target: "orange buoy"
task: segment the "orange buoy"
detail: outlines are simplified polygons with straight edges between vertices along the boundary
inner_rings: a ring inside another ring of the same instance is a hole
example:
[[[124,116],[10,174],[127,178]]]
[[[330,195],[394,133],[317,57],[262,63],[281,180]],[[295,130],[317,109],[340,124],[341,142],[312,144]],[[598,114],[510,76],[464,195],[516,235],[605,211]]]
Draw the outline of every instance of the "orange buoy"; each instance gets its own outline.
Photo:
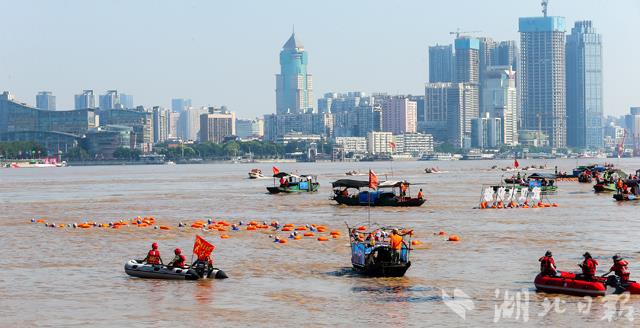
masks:
[[[340,238],[340,237],[339,233],[338,235],[332,235],[331,234],[332,238],[336,239]]]
[[[293,239],[296,240],[300,240],[301,238],[301,236],[299,235],[295,235]]]
[[[169,230],[172,229],[168,226],[160,226],[159,228],[162,230]]]
[[[259,224],[255,221],[251,221],[247,224],[250,225],[254,225],[254,226]]]
[[[246,229],[247,230],[257,230],[257,227],[254,225],[248,225]]]
[[[287,243],[286,239],[280,239],[279,242],[281,244],[283,244]]]
[[[294,224],[290,223],[286,223],[288,224],[284,224],[283,227],[294,227]]]
[[[39,223],[43,223],[46,221],[43,219],[39,219],[35,222]]]
[[[356,229],[359,231],[365,231],[366,229],[366,227],[362,226],[360,226]]]
[[[446,232],[441,230],[442,231],[437,232],[439,233],[437,234],[441,236],[446,235]]]
[[[146,223],[141,223],[143,224],[139,224],[138,227],[146,227],[150,226]]]
[[[457,235],[451,235],[450,237],[449,235],[448,241],[460,241],[460,237]]]
[[[223,239],[227,239],[231,237],[228,235],[221,235],[220,238]]]
[[[333,235],[340,235],[341,234],[340,231],[331,231],[330,234]]]
[[[317,240],[320,241],[328,241],[328,237],[324,236],[320,236],[322,237],[318,237]]]
[[[285,231],[291,231],[294,229],[291,227],[284,227],[280,230]]]
[[[308,229],[304,226],[300,226],[296,228],[295,229],[295,230],[300,231],[305,231]]]
[[[552,206],[553,207],[558,207],[558,204],[557,203],[553,203]]]
[[[480,203],[480,208],[482,209],[486,209],[487,205],[487,203],[488,202],[484,201]]]
[[[86,223],[82,223],[84,224],[79,224],[78,227],[86,229],[89,228],[91,228],[91,225]]]
[[[423,243],[422,242],[418,240],[412,240],[411,244],[415,246],[415,245],[419,245]]]
[[[310,237],[314,236],[314,233],[312,232],[305,232],[303,235],[306,237]]]
[[[223,232],[227,231],[227,228],[223,227],[218,227],[217,230],[221,232]]]

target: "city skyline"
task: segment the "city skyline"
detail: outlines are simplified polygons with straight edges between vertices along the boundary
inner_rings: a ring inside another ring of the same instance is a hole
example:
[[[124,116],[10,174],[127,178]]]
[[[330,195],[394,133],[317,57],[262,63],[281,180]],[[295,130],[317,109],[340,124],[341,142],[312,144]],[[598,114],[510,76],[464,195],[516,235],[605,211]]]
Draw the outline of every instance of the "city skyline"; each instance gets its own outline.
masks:
[[[127,11],[116,11],[129,27],[108,26],[118,38],[116,44],[121,51],[111,51],[99,38],[107,32],[90,16],[85,18],[74,6],[76,0],[59,4],[37,1],[10,4],[14,13],[0,24],[7,33],[0,34],[5,49],[0,56],[0,87],[13,93],[22,101],[34,105],[35,94],[42,90],[53,91],[59,109],[74,109],[74,96],[89,88],[100,94],[109,89],[123,90],[136,97],[136,105],[170,107],[171,98],[191,98],[196,106],[225,104],[240,117],[254,117],[274,112],[273,76],[278,71],[277,55],[293,24],[310,54],[309,69],[314,75],[315,100],[327,92],[361,91],[421,95],[427,79],[427,54],[429,45],[453,43],[454,37],[447,32],[455,29],[484,31],[474,35],[491,37],[496,40],[518,40],[518,17],[541,16],[539,1],[518,2],[498,1],[485,8],[486,4],[464,1],[433,7],[427,3],[413,2],[394,5],[385,3],[355,2],[339,7],[337,2],[309,4],[309,12],[331,7],[336,24],[321,23],[326,18],[309,15],[303,19],[293,14],[295,6],[287,6],[289,2],[257,3],[243,11],[238,4],[213,4],[193,2],[182,6],[163,2],[155,9],[160,18],[173,17],[173,22],[157,28],[156,32],[131,27],[148,23],[146,2],[127,4]],[[550,2],[549,15],[566,17],[568,27],[578,20],[592,20],[603,38],[604,96],[603,115],[621,115],[640,102],[640,96],[634,93],[633,77],[640,75],[640,68],[631,64],[639,51],[638,46],[624,41],[624,33],[619,33],[619,20],[627,21],[629,30],[636,28],[640,5],[631,1],[616,2],[604,8],[597,7],[597,1]],[[92,7],[103,16],[113,12],[126,2],[107,3],[97,2]],[[401,11],[407,15],[401,20],[380,24],[360,24]],[[198,18],[210,9],[229,13],[218,20],[202,23]],[[84,36],[86,51],[75,53],[70,51]],[[256,33],[256,26],[268,21],[268,26]],[[91,21],[81,32],[75,27]],[[479,10],[489,11],[489,15],[474,15]],[[255,24],[244,24],[245,20],[255,20]],[[469,9],[460,12],[460,4]],[[362,15],[351,15],[357,9]]]

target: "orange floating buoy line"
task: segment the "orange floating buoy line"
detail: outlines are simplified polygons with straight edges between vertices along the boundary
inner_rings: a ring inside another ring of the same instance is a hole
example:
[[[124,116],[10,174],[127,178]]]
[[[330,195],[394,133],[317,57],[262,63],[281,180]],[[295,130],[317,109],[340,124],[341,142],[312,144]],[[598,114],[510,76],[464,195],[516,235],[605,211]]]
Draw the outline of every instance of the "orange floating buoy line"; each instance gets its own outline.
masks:
[[[40,218],[32,218],[31,222],[54,228],[93,229],[121,229],[127,227],[141,231],[145,231],[145,228],[160,231],[188,231],[191,229],[220,233],[220,239],[229,239],[232,235],[228,232],[238,233],[241,231],[254,232],[258,232],[262,230],[268,230],[271,232],[290,232],[289,238],[293,240],[300,240],[304,237],[317,237],[316,240],[323,242],[333,239],[338,239],[342,236],[339,230],[330,230],[324,225],[311,224],[299,225],[291,223],[281,224],[274,219],[270,224],[266,221],[260,222],[253,220],[246,223],[241,220],[233,223],[225,220],[203,219],[196,219],[189,222],[181,221],[174,225],[164,224],[158,224],[156,218],[152,217],[144,217],[138,216],[131,219],[122,219],[114,222],[100,223],[93,221],[88,221],[63,224],[49,223],[48,219]],[[287,244],[286,238],[280,238],[276,236],[274,241],[280,244]],[[363,225],[360,230],[366,229]],[[274,235],[268,235],[273,239]]]

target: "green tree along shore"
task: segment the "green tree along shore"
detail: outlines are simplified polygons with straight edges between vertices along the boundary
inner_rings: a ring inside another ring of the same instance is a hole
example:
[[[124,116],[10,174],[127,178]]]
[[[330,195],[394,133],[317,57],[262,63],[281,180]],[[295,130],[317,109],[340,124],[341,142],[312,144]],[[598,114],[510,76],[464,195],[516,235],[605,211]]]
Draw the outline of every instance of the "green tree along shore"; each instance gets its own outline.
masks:
[[[44,147],[37,143],[28,141],[16,141],[14,142],[0,142],[0,157],[8,159],[25,159],[36,158],[47,155],[47,151]]]

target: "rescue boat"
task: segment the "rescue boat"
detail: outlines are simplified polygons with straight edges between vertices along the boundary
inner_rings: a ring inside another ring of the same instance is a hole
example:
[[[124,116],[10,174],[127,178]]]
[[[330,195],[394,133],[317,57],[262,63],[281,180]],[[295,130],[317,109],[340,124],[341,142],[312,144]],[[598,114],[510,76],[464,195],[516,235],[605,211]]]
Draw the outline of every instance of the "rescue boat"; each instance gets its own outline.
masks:
[[[534,281],[535,286],[538,291],[550,293],[565,294],[579,296],[604,296],[606,292],[606,284],[599,280],[591,281],[576,279],[576,274],[569,272],[560,272],[560,276],[551,276],[540,274],[537,275]]]
[[[538,291],[550,293],[564,294],[578,296],[604,296],[607,290],[607,286],[616,288],[617,284],[617,277],[613,276],[603,277],[596,277],[596,281],[589,281],[577,279],[575,273],[569,272],[560,272],[560,276],[551,276],[539,274],[535,278],[534,283]],[[616,289],[614,293],[619,294],[626,292],[633,294],[640,294],[640,283],[633,281],[628,281],[622,285],[621,289]]]
[[[187,268],[169,267],[165,265],[154,265],[145,263],[141,260],[130,260],[124,265],[125,272],[129,275],[134,277],[156,279],[179,280],[196,280],[208,278],[223,279],[228,278],[225,272],[217,268],[208,269],[205,267],[191,267]]]

